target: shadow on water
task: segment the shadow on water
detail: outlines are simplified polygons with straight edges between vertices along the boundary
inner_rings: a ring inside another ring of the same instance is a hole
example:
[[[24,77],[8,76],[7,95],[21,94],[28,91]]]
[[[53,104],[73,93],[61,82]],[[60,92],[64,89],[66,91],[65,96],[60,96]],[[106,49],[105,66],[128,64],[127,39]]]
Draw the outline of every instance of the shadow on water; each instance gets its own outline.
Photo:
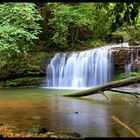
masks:
[[[22,88],[17,89],[0,89],[0,121],[6,123],[17,126],[17,131],[25,131],[32,127],[36,125],[40,125],[47,128],[51,131],[58,132],[72,132],[70,131],[78,132],[84,137],[117,137],[123,136],[126,137],[132,137],[132,135],[126,130],[117,124],[111,119],[111,115],[115,115],[121,120],[140,134],[139,124],[140,124],[139,118],[140,114],[139,104],[140,106],[140,101],[134,97],[130,95],[115,94],[107,93],[105,94],[111,98],[110,101],[102,95],[98,94],[85,97],[81,97],[76,98],[68,97],[57,96],[55,95],[72,91],[62,90],[57,90],[38,88],[27,88],[29,89]]]

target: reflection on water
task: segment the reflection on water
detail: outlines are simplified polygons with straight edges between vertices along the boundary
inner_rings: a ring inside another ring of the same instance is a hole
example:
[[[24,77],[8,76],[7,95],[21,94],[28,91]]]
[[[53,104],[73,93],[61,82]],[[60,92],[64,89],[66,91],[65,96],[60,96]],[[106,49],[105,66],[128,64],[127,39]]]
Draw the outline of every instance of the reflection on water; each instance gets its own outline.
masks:
[[[139,128],[140,122],[139,118],[140,114],[140,104],[139,100],[134,97],[130,95],[113,94],[105,93],[112,99],[109,101],[102,95],[98,95],[98,94],[80,98],[75,98],[56,96],[56,94],[58,95],[61,93],[72,92],[69,90],[43,89],[44,88],[28,88],[26,89],[0,89],[0,122],[8,123],[8,124],[17,126],[17,131],[22,131],[31,128],[36,125],[40,125],[46,127],[51,131],[58,132],[68,132],[72,131],[79,132],[84,137],[107,137],[118,136],[131,137],[132,135],[126,130],[118,124],[113,121],[110,116],[115,115],[121,120],[136,131],[136,132],[140,134],[140,130]]]

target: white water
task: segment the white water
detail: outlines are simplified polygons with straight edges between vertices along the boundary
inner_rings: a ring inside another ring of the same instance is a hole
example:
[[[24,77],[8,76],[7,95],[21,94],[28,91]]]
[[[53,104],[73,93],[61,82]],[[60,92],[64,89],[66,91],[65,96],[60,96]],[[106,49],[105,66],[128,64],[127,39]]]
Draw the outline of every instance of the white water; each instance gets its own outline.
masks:
[[[133,53],[131,53],[130,62],[129,63],[125,65],[125,73],[126,77],[130,77],[129,76],[130,71],[131,73],[132,65],[134,62],[135,61]]]
[[[81,52],[65,53],[58,53],[51,59],[50,63],[47,67],[47,71],[46,80],[45,82],[47,87],[54,87],[54,88],[58,87],[73,88],[81,88],[94,87],[108,82],[111,81],[112,77],[113,67],[111,54],[112,56],[112,48],[119,47],[129,47],[127,43],[123,43],[118,45],[106,46],[90,50]]]

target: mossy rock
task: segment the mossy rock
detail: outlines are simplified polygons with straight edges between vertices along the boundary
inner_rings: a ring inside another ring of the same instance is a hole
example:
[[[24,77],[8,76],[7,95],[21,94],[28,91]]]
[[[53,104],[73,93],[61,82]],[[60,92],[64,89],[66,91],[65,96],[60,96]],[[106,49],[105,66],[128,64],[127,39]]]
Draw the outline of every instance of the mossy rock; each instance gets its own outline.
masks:
[[[40,126],[36,126],[28,130],[28,132],[34,134],[38,134],[47,133],[49,131],[45,128]]]
[[[61,138],[68,138],[66,139],[70,138],[68,139],[74,138],[78,138],[82,137],[81,134],[80,134],[76,132],[63,132],[59,134],[58,137]]]
[[[43,79],[43,77],[26,77],[24,78],[19,78],[11,80],[4,81],[0,82],[0,86],[3,87],[13,87],[28,86],[39,86],[41,83]]]

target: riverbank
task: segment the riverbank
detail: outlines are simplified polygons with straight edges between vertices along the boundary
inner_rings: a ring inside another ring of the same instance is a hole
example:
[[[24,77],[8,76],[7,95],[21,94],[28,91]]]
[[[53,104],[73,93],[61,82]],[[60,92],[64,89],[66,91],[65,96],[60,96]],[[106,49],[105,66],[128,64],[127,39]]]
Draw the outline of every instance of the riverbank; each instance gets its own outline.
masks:
[[[79,138],[82,136],[78,133],[74,132],[71,132],[67,133],[69,132],[57,133],[57,134],[53,132],[49,132],[49,130],[47,133],[47,129],[39,127],[33,128],[28,131],[30,132],[18,132],[14,131],[16,130],[16,127],[15,126],[11,126],[2,124],[0,124],[0,138],[20,138],[18,137],[26,138],[30,138],[30,137],[34,138],[38,137],[36,138]]]
[[[15,87],[27,87],[25,88],[32,87],[38,87],[42,85],[43,83],[44,77],[21,77],[23,78],[18,78],[2,81],[0,83],[0,88],[4,88]]]

